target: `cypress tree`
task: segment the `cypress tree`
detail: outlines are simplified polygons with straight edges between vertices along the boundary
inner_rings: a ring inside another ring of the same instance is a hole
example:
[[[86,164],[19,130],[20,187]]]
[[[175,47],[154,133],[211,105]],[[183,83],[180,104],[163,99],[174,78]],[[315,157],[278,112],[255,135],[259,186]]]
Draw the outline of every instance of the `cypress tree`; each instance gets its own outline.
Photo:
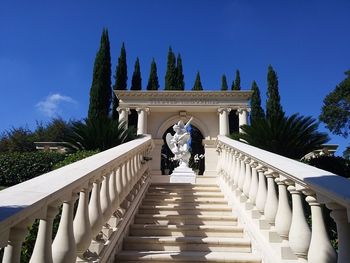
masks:
[[[251,110],[250,119],[251,123],[255,120],[259,119],[263,119],[265,116],[265,114],[263,109],[261,106],[261,100],[259,87],[258,87],[256,82],[254,81],[253,81],[251,89],[253,92],[251,99]]]
[[[177,57],[176,74],[176,90],[184,90],[185,88],[184,78],[183,71],[181,55],[179,53]]]
[[[280,101],[279,89],[278,84],[278,78],[276,73],[272,67],[273,66],[269,65],[268,70],[267,80],[268,84],[267,94],[266,109],[266,117],[268,118],[280,116],[284,116],[284,114]]]
[[[197,71],[195,82],[193,87],[192,90],[203,90],[202,83],[201,83],[199,71]]]
[[[157,73],[157,68],[156,63],[153,57],[151,64],[151,66],[149,78],[147,88],[147,90],[158,90],[159,88],[159,83]]]
[[[127,69],[126,52],[124,42],[122,44],[120,55],[118,59],[118,63],[116,69],[115,77],[115,81],[114,90],[127,90]],[[114,96],[112,114],[113,119],[118,119],[118,114],[117,109],[119,105],[119,102],[116,96]]]
[[[98,52],[97,52],[94,64],[92,84],[90,90],[90,100],[88,114],[88,120],[104,119],[108,118],[109,113],[110,109],[111,99],[111,68],[110,47],[109,38],[107,29],[103,29],[100,42],[100,47]]]
[[[169,47],[167,61],[167,69],[165,77],[165,90],[175,90],[176,88],[177,81],[176,72],[176,59],[171,47]]]
[[[241,90],[241,85],[240,74],[239,70],[236,70],[236,75],[235,79],[232,83],[232,87],[231,85],[232,90]]]
[[[137,57],[134,68],[134,71],[132,77],[132,81],[130,90],[141,90],[142,88],[142,81],[140,67],[139,58]]]
[[[227,81],[225,74],[223,74],[221,80],[221,90],[224,91],[228,90],[228,86]]]

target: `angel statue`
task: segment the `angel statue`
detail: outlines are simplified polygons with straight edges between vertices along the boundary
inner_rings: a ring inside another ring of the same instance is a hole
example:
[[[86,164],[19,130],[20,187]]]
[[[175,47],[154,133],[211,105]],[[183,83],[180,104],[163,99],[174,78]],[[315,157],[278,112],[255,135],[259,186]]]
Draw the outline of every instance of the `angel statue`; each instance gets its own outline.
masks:
[[[176,133],[172,136],[169,132],[166,136],[166,141],[168,146],[174,155],[175,155],[173,159],[175,160],[179,160],[180,162],[180,166],[184,166],[188,167],[189,160],[191,155],[189,151],[188,141],[190,140],[191,136],[189,132],[187,130],[188,125],[189,127],[191,120],[192,122],[193,117],[191,117],[189,121],[185,124],[182,120],[178,121],[179,122],[172,127],[175,132]]]

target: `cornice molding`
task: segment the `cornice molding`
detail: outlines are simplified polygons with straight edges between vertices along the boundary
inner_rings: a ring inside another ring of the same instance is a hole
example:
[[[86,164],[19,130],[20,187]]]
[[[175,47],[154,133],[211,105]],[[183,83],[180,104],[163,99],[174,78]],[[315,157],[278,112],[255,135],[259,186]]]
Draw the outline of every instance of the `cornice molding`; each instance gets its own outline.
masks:
[[[120,104],[146,104],[150,106],[153,105],[211,105],[226,105],[230,104],[235,106],[243,104],[247,104],[252,95],[252,91],[163,91],[165,90],[157,91],[128,91],[114,90],[116,97],[120,100]]]

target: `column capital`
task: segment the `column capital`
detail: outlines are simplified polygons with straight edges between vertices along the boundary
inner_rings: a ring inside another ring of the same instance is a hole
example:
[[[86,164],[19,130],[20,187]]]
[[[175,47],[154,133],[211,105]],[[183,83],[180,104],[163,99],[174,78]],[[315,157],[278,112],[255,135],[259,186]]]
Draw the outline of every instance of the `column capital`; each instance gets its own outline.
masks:
[[[130,114],[130,108],[128,107],[118,107],[117,110],[119,114],[123,111],[124,111]]]
[[[249,107],[241,107],[237,108],[237,113],[236,111],[237,115],[242,113],[245,112],[249,113],[251,110]]]
[[[136,110],[138,113],[142,111],[144,111],[149,114],[150,110],[150,108],[148,107],[137,107]]]
[[[224,112],[230,113],[229,112],[233,109],[226,107],[228,108],[218,108],[218,113],[220,114]]]

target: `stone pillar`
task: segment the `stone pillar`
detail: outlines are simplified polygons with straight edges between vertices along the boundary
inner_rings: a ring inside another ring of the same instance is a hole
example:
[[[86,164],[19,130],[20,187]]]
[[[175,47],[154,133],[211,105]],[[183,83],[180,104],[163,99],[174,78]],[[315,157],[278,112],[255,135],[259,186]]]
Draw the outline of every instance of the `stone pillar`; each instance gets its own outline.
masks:
[[[130,109],[128,108],[126,108],[118,107],[117,110],[119,114],[119,123],[124,121],[126,123],[126,127],[128,127],[128,114],[130,113]]]
[[[239,108],[237,111],[238,117],[239,115],[239,133],[242,133],[243,132],[241,128],[240,127],[243,125],[248,125],[248,115],[249,109],[245,108]]]
[[[216,142],[215,140],[209,140],[203,139],[202,141],[202,145],[204,145],[205,153],[205,170],[204,175],[217,175],[217,171],[216,168],[218,161],[218,153],[216,150],[217,147]]]
[[[228,115],[231,110],[230,108],[220,108],[218,109],[219,117],[219,135],[223,135],[225,136],[229,135],[229,120]]]
[[[137,134],[147,134],[147,115],[149,112],[149,108],[136,108],[136,110],[138,114],[137,130]]]
[[[152,154],[152,158],[150,166],[151,166],[151,174],[154,175],[161,175],[161,152],[162,146],[164,143],[163,139],[159,138],[161,139],[153,139],[154,144],[154,148]]]

